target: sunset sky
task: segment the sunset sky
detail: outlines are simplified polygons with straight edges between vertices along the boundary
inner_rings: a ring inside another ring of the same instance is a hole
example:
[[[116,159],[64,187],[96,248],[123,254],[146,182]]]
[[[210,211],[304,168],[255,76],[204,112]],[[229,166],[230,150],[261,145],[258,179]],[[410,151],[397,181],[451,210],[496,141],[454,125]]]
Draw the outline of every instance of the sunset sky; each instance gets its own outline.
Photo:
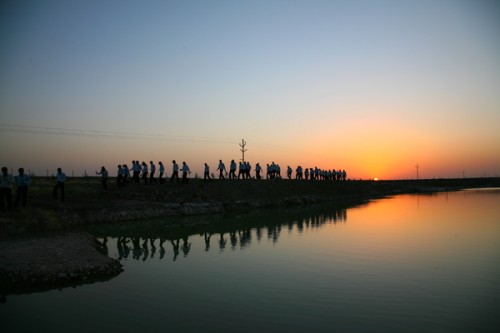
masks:
[[[20,166],[41,176],[61,166],[69,176],[93,172],[103,164],[115,176],[116,165],[134,160],[164,162],[170,175],[171,160],[186,161],[194,173],[202,174],[203,163],[207,162],[214,173],[219,160],[241,159],[239,144],[243,138],[247,142],[245,160],[263,165],[274,161],[282,166],[346,169],[349,178],[407,179],[416,177],[416,163],[421,178],[474,176],[500,176],[500,2],[487,0],[469,1],[454,0],[388,1],[326,0],[209,1],[8,0],[0,2],[0,164],[16,170]]]

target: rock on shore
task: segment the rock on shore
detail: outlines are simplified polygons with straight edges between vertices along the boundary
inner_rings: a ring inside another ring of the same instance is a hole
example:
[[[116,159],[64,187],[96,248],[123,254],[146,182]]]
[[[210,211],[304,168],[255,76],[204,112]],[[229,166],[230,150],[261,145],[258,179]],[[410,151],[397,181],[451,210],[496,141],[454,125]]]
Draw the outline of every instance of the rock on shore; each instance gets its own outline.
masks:
[[[41,236],[31,237],[25,236],[12,239],[4,239],[0,241],[0,294],[35,291],[64,286],[70,286],[110,279],[122,271],[122,267],[119,262],[107,256],[101,245],[89,234],[82,232],[65,232],[48,234]]]

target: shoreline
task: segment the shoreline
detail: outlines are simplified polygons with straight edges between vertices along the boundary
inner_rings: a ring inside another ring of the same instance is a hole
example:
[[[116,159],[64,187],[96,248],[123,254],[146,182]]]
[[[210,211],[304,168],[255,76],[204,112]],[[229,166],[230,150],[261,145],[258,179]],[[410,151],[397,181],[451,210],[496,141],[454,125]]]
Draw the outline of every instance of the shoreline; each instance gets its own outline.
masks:
[[[430,194],[438,192],[477,188],[500,187],[500,178],[478,178],[474,179],[447,179],[392,181],[349,181],[341,182],[319,181],[273,180],[216,180],[205,182],[201,180],[191,180],[189,184],[170,183],[159,185],[129,184],[124,189],[110,183],[108,192],[103,192],[97,179],[74,179],[67,182],[66,201],[54,201],[50,195],[53,182],[38,178],[30,189],[28,207],[0,215],[0,293],[3,301],[5,295],[41,291],[108,280],[121,273],[122,267],[119,262],[107,256],[94,236],[82,231],[75,231],[78,227],[93,224],[111,224],[115,222],[164,218],[168,226],[168,217],[232,213],[283,207],[300,207],[329,202],[341,205],[402,194],[419,193]],[[184,227],[196,226],[192,223]]]
[[[108,191],[103,191],[97,178],[77,178],[69,179],[66,184],[66,200],[63,202],[52,199],[51,192],[54,185],[53,180],[44,178],[35,178],[29,190],[27,207],[21,208],[0,215],[0,239],[18,234],[51,230],[65,230],[81,225],[108,223],[177,216],[203,215],[292,206],[303,206],[330,201],[335,202],[347,202],[353,200],[367,200],[392,195],[408,193],[428,193],[458,190],[477,187],[500,187],[500,178],[442,179],[417,180],[363,181],[313,181],[280,179],[266,180],[219,180],[205,181],[198,179],[191,179],[189,184],[171,183],[146,185],[142,184],[129,184],[119,188],[112,177],[108,182]]]

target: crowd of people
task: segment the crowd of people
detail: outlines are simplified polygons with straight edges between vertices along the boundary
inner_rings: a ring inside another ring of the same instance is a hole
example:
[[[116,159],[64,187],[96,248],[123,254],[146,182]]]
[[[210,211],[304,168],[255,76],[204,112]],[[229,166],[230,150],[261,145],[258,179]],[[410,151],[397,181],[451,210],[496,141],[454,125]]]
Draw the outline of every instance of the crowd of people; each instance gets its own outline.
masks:
[[[167,178],[165,168],[161,161],[158,162],[158,166],[159,175],[155,176],[157,168],[153,160],[148,163],[134,160],[130,169],[127,164],[120,164],[117,168],[117,184],[120,187],[128,183],[138,183],[142,182],[147,185],[152,184],[161,184],[165,183]],[[263,179],[262,173],[263,169],[258,162],[255,166],[255,177],[251,176],[252,167],[249,161],[240,161],[238,165],[234,160],[231,160],[228,171],[223,161],[219,159],[217,170],[219,179]],[[299,165],[295,170],[295,180],[325,180],[344,181],[348,178],[345,170],[325,169],[321,169],[317,167],[311,168],[303,168]],[[191,172],[187,163],[183,161],[181,167],[174,159],[172,162],[172,173],[170,177],[170,182],[178,181],[176,182],[188,183],[188,176]],[[265,179],[282,179],[280,165],[274,162],[266,165]],[[100,172],[95,173],[101,175],[103,189],[107,191],[107,183],[108,173],[103,165]],[[203,180],[212,180],[215,175],[210,173],[210,166],[204,162],[203,173]],[[293,169],[287,165],[286,178],[292,179]],[[183,172],[181,180],[179,178],[179,171]]]
[[[133,160],[130,168],[127,164],[121,164],[117,166],[117,175],[116,179],[118,187],[122,187],[129,183],[160,184],[164,184],[167,180],[167,175],[164,164],[159,160],[157,167],[153,161],[148,162]],[[0,182],[0,211],[12,210],[13,207],[26,206],[28,189],[31,183],[30,176],[24,173],[24,168],[18,168],[18,175],[14,177],[8,173],[7,167],[3,167]],[[295,177],[292,177],[293,169],[287,165],[286,175],[287,179],[306,180],[324,180],[345,181],[347,177],[346,170],[312,168],[304,168],[297,166],[295,170]],[[263,179],[263,169],[258,162],[255,166],[255,177],[251,176],[252,166],[249,161],[241,161],[237,164],[233,159],[230,163],[228,172],[223,161],[219,160],[217,168],[219,179]],[[172,159],[172,172],[168,181],[188,184],[191,171],[187,163],[183,161],[181,167],[176,161]],[[56,182],[52,192],[53,198],[57,200],[60,196],[61,201],[65,200],[65,186],[66,174],[58,167],[55,178]],[[280,165],[273,162],[266,165],[265,179],[282,179]],[[101,177],[101,183],[103,190],[107,192],[109,172],[103,165],[100,170],[95,173]],[[210,173],[210,166],[204,162],[204,180],[212,180],[215,176]],[[15,184],[16,190],[15,200],[12,199],[12,189]],[[179,179],[179,170],[182,174]]]

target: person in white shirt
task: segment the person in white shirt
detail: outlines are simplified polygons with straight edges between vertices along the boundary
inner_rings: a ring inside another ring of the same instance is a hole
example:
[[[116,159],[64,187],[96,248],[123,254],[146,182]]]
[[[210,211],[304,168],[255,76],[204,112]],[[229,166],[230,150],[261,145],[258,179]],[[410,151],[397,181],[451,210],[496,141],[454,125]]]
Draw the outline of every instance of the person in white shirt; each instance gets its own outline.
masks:
[[[63,173],[61,168],[58,168],[57,171],[56,180],[56,184],[53,190],[53,199],[57,199],[58,194],[57,193],[59,190],[61,194],[61,201],[65,201],[65,183],[66,177],[65,173]]]
[[[175,177],[177,180],[178,183],[179,181],[178,172],[179,168],[178,165],[174,159],[172,162],[173,166],[173,170],[172,175],[170,179],[170,182],[172,182]]]
[[[221,161],[223,160],[219,160],[219,164],[217,170],[219,170],[219,179],[225,179],[224,172],[226,172],[226,169],[224,163]]]
[[[14,183],[14,179],[10,174],[9,176],[7,167],[2,167],[2,175],[0,179],[0,209],[5,212],[5,202],[7,205],[7,209],[10,211],[12,208],[12,186]]]
[[[142,165],[142,176],[141,176],[144,181],[145,184],[148,185],[148,168],[147,164],[143,161],[141,165]]]
[[[188,173],[190,174],[191,172],[187,164],[183,160],[182,170],[183,174],[182,175],[182,183],[188,183],[188,179],[187,177]]]
[[[296,178],[297,180],[301,180],[302,178],[302,174],[303,170],[301,166],[298,166],[296,169]]]

